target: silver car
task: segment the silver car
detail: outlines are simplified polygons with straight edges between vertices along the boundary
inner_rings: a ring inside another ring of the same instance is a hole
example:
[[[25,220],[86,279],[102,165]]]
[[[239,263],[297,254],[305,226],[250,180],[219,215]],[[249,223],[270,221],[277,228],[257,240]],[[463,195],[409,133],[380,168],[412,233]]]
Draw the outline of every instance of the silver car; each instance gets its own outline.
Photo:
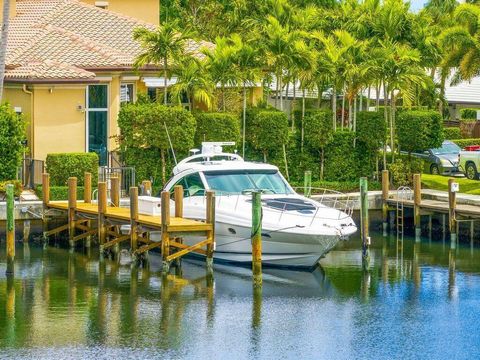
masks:
[[[422,159],[425,163],[425,170],[431,174],[452,175],[462,173],[459,169],[459,155],[461,148],[451,141],[443,141],[441,148],[430,149],[422,153],[413,153],[414,156]]]

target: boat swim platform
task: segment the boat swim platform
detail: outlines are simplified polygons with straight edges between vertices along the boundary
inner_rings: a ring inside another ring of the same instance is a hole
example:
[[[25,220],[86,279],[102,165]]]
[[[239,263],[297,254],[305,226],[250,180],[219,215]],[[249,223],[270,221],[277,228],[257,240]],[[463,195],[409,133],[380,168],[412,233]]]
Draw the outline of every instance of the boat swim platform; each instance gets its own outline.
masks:
[[[111,250],[118,253],[120,243],[129,243],[131,256],[135,261],[147,254],[149,250],[160,247],[164,269],[167,270],[172,262],[190,253],[197,253],[205,256],[207,260],[207,266],[210,270],[213,263],[213,252],[215,244],[214,224],[215,220],[215,193],[209,190],[206,195],[206,208],[205,221],[187,219],[183,217],[183,189],[180,185],[174,188],[175,212],[174,216],[170,216],[170,193],[163,191],[161,197],[161,215],[151,215],[139,214],[138,197],[138,187],[131,187],[129,208],[120,207],[120,178],[112,177],[109,182],[98,182],[98,199],[95,203],[91,198],[92,192],[91,173],[85,173],[84,190],[84,199],[77,201],[77,178],[73,177],[68,179],[68,201],[50,201],[50,185],[49,174],[45,173],[42,178],[44,239],[68,231],[69,246],[74,247],[77,241],[84,241],[86,247],[90,247],[92,238],[97,238],[101,254]],[[53,229],[48,228],[49,218],[63,218],[66,213],[68,223]],[[183,244],[183,236],[192,234],[201,239],[197,243],[190,246]],[[161,232],[161,237],[158,241],[151,240],[151,232]],[[126,235],[121,230],[121,225],[129,225],[130,229]],[[110,199],[106,196],[110,191]],[[106,189],[109,184],[111,189]]]

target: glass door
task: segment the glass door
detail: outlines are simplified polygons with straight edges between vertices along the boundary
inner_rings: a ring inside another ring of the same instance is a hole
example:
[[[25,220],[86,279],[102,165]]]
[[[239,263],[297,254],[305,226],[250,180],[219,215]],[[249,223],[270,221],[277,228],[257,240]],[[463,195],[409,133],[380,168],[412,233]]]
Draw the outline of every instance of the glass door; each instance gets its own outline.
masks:
[[[108,141],[108,85],[88,85],[87,102],[87,152],[96,152],[99,157],[100,166],[106,166],[108,161],[107,157]]]

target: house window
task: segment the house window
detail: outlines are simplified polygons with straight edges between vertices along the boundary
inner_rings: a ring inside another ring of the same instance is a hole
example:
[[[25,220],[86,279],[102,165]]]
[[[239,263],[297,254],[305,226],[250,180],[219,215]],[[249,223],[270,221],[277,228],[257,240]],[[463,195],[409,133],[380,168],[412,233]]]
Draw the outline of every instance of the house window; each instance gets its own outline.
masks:
[[[123,103],[132,103],[135,101],[134,92],[134,84],[132,83],[125,83],[120,85],[120,102]]]
[[[86,133],[87,137],[87,145],[86,147],[88,152],[96,152],[99,157],[99,161],[101,166],[107,165],[108,127],[108,85],[89,85],[87,89],[86,110],[86,117],[87,129]]]
[[[156,101],[157,99],[157,88],[152,87],[148,87],[147,89],[147,93],[148,97],[151,101]]]

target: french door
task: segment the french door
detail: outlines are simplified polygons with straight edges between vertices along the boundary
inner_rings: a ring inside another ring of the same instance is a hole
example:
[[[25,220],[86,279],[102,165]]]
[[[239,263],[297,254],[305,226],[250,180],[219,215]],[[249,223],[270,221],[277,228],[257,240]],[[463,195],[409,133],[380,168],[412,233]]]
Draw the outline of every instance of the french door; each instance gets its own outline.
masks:
[[[87,152],[94,152],[98,153],[100,166],[106,166],[108,159],[108,85],[89,85],[87,91],[86,112],[87,132],[86,130],[87,140]]]

